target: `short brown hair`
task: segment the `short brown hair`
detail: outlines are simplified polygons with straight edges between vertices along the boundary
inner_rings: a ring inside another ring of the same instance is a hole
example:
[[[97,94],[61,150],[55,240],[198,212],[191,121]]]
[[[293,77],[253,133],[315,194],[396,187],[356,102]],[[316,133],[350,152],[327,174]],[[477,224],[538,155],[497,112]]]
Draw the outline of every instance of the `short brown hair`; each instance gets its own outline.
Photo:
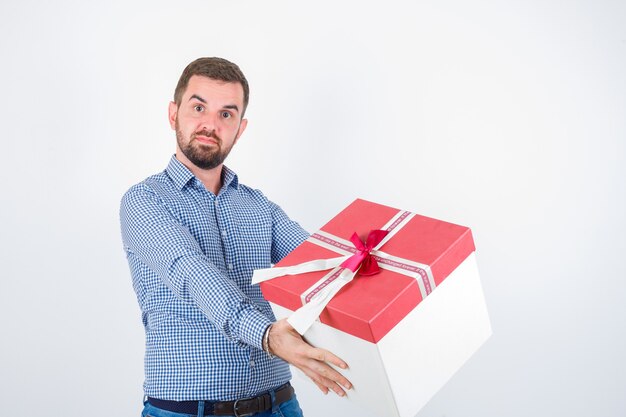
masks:
[[[243,73],[237,65],[225,59],[217,57],[203,57],[195,60],[186,67],[181,75],[175,90],[174,97],[175,103],[180,106],[183,94],[187,87],[191,77],[195,75],[203,76],[211,79],[229,82],[236,82],[240,83],[243,89],[243,103],[242,118],[247,107],[249,99],[249,85]]]

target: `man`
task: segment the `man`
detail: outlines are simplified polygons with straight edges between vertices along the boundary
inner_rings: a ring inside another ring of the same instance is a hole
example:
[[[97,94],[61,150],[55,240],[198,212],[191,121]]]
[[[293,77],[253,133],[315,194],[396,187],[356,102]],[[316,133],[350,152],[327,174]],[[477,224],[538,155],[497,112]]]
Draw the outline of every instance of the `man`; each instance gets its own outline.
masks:
[[[220,58],[201,58],[188,65],[181,75],[169,108],[169,122],[177,137],[176,153],[165,170],[132,187],[123,197],[120,212],[123,241],[146,332],[145,380],[144,389],[147,398],[143,415],[173,417],[210,415],[303,416],[290,383],[289,362],[300,369],[326,394],[330,389],[342,397],[352,384],[329,364],[345,369],[347,365],[332,353],[308,345],[284,319],[277,322],[257,285],[250,285],[253,270],[268,267],[277,262],[307,238],[306,232],[260,192],[239,183],[235,173],[222,164],[248,124],[244,116],[249,96],[248,83],[237,65]]]

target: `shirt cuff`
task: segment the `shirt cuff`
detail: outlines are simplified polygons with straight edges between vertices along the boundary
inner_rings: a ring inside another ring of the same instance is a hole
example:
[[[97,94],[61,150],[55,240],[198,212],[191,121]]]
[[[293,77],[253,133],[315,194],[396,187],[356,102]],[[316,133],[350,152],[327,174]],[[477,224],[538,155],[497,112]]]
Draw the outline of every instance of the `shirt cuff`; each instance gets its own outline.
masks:
[[[264,314],[256,310],[252,310],[243,317],[240,323],[240,332],[242,340],[247,344],[262,350],[263,348],[262,341],[263,343],[263,337],[267,328],[273,323]]]

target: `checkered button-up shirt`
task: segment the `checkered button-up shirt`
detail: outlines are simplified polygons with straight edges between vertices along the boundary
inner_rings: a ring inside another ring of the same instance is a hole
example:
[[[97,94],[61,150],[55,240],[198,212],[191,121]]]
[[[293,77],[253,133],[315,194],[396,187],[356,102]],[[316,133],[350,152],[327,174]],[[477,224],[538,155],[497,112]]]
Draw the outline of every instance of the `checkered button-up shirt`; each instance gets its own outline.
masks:
[[[168,400],[207,400],[222,401],[253,396],[287,382],[291,377],[288,365],[278,358],[271,359],[262,349],[262,336],[274,317],[269,305],[263,298],[258,285],[251,285],[252,270],[269,267],[280,260],[307,238],[308,234],[296,223],[290,220],[280,207],[270,201],[259,191],[238,183],[237,175],[224,166],[222,187],[217,195],[207,191],[201,182],[173,156],[166,170],[132,187],[123,197],[120,210],[122,237],[146,333],[145,376],[144,391],[147,396]]]

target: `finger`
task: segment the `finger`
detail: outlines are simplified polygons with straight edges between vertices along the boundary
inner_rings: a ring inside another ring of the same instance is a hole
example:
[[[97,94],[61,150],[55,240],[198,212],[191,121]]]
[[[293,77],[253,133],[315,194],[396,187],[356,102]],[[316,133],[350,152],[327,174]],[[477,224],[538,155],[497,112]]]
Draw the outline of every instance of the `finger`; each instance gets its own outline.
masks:
[[[333,380],[329,378],[325,377],[323,373],[318,372],[314,369],[309,368],[306,373],[326,395],[328,393],[329,389],[336,393],[338,396],[342,397],[346,395],[344,389]]]
[[[337,356],[331,352],[324,349],[318,348],[313,348],[312,357],[317,360],[324,362],[328,362],[342,369],[347,369],[348,367],[347,363]]]
[[[344,396],[345,392],[343,388],[347,389],[351,389],[351,383],[340,373],[326,363],[311,359],[306,365],[311,371],[319,376],[321,383],[334,391],[339,395]]]
[[[328,388],[328,387],[321,382],[321,377],[313,371],[307,368],[301,368],[301,369],[316,385],[325,395],[328,394],[329,389]]]
[[[343,388],[335,382],[334,381],[330,381],[330,385],[329,388],[339,396],[342,397],[346,396],[347,394]]]
[[[328,394],[329,389],[325,386],[315,380],[311,378],[311,379],[317,386],[325,395]]]
[[[335,383],[339,384],[346,389],[351,389],[352,385],[350,381],[344,376],[339,372],[322,360],[315,359],[311,359],[306,365],[315,372],[325,378]],[[326,385],[330,387],[327,383]]]

